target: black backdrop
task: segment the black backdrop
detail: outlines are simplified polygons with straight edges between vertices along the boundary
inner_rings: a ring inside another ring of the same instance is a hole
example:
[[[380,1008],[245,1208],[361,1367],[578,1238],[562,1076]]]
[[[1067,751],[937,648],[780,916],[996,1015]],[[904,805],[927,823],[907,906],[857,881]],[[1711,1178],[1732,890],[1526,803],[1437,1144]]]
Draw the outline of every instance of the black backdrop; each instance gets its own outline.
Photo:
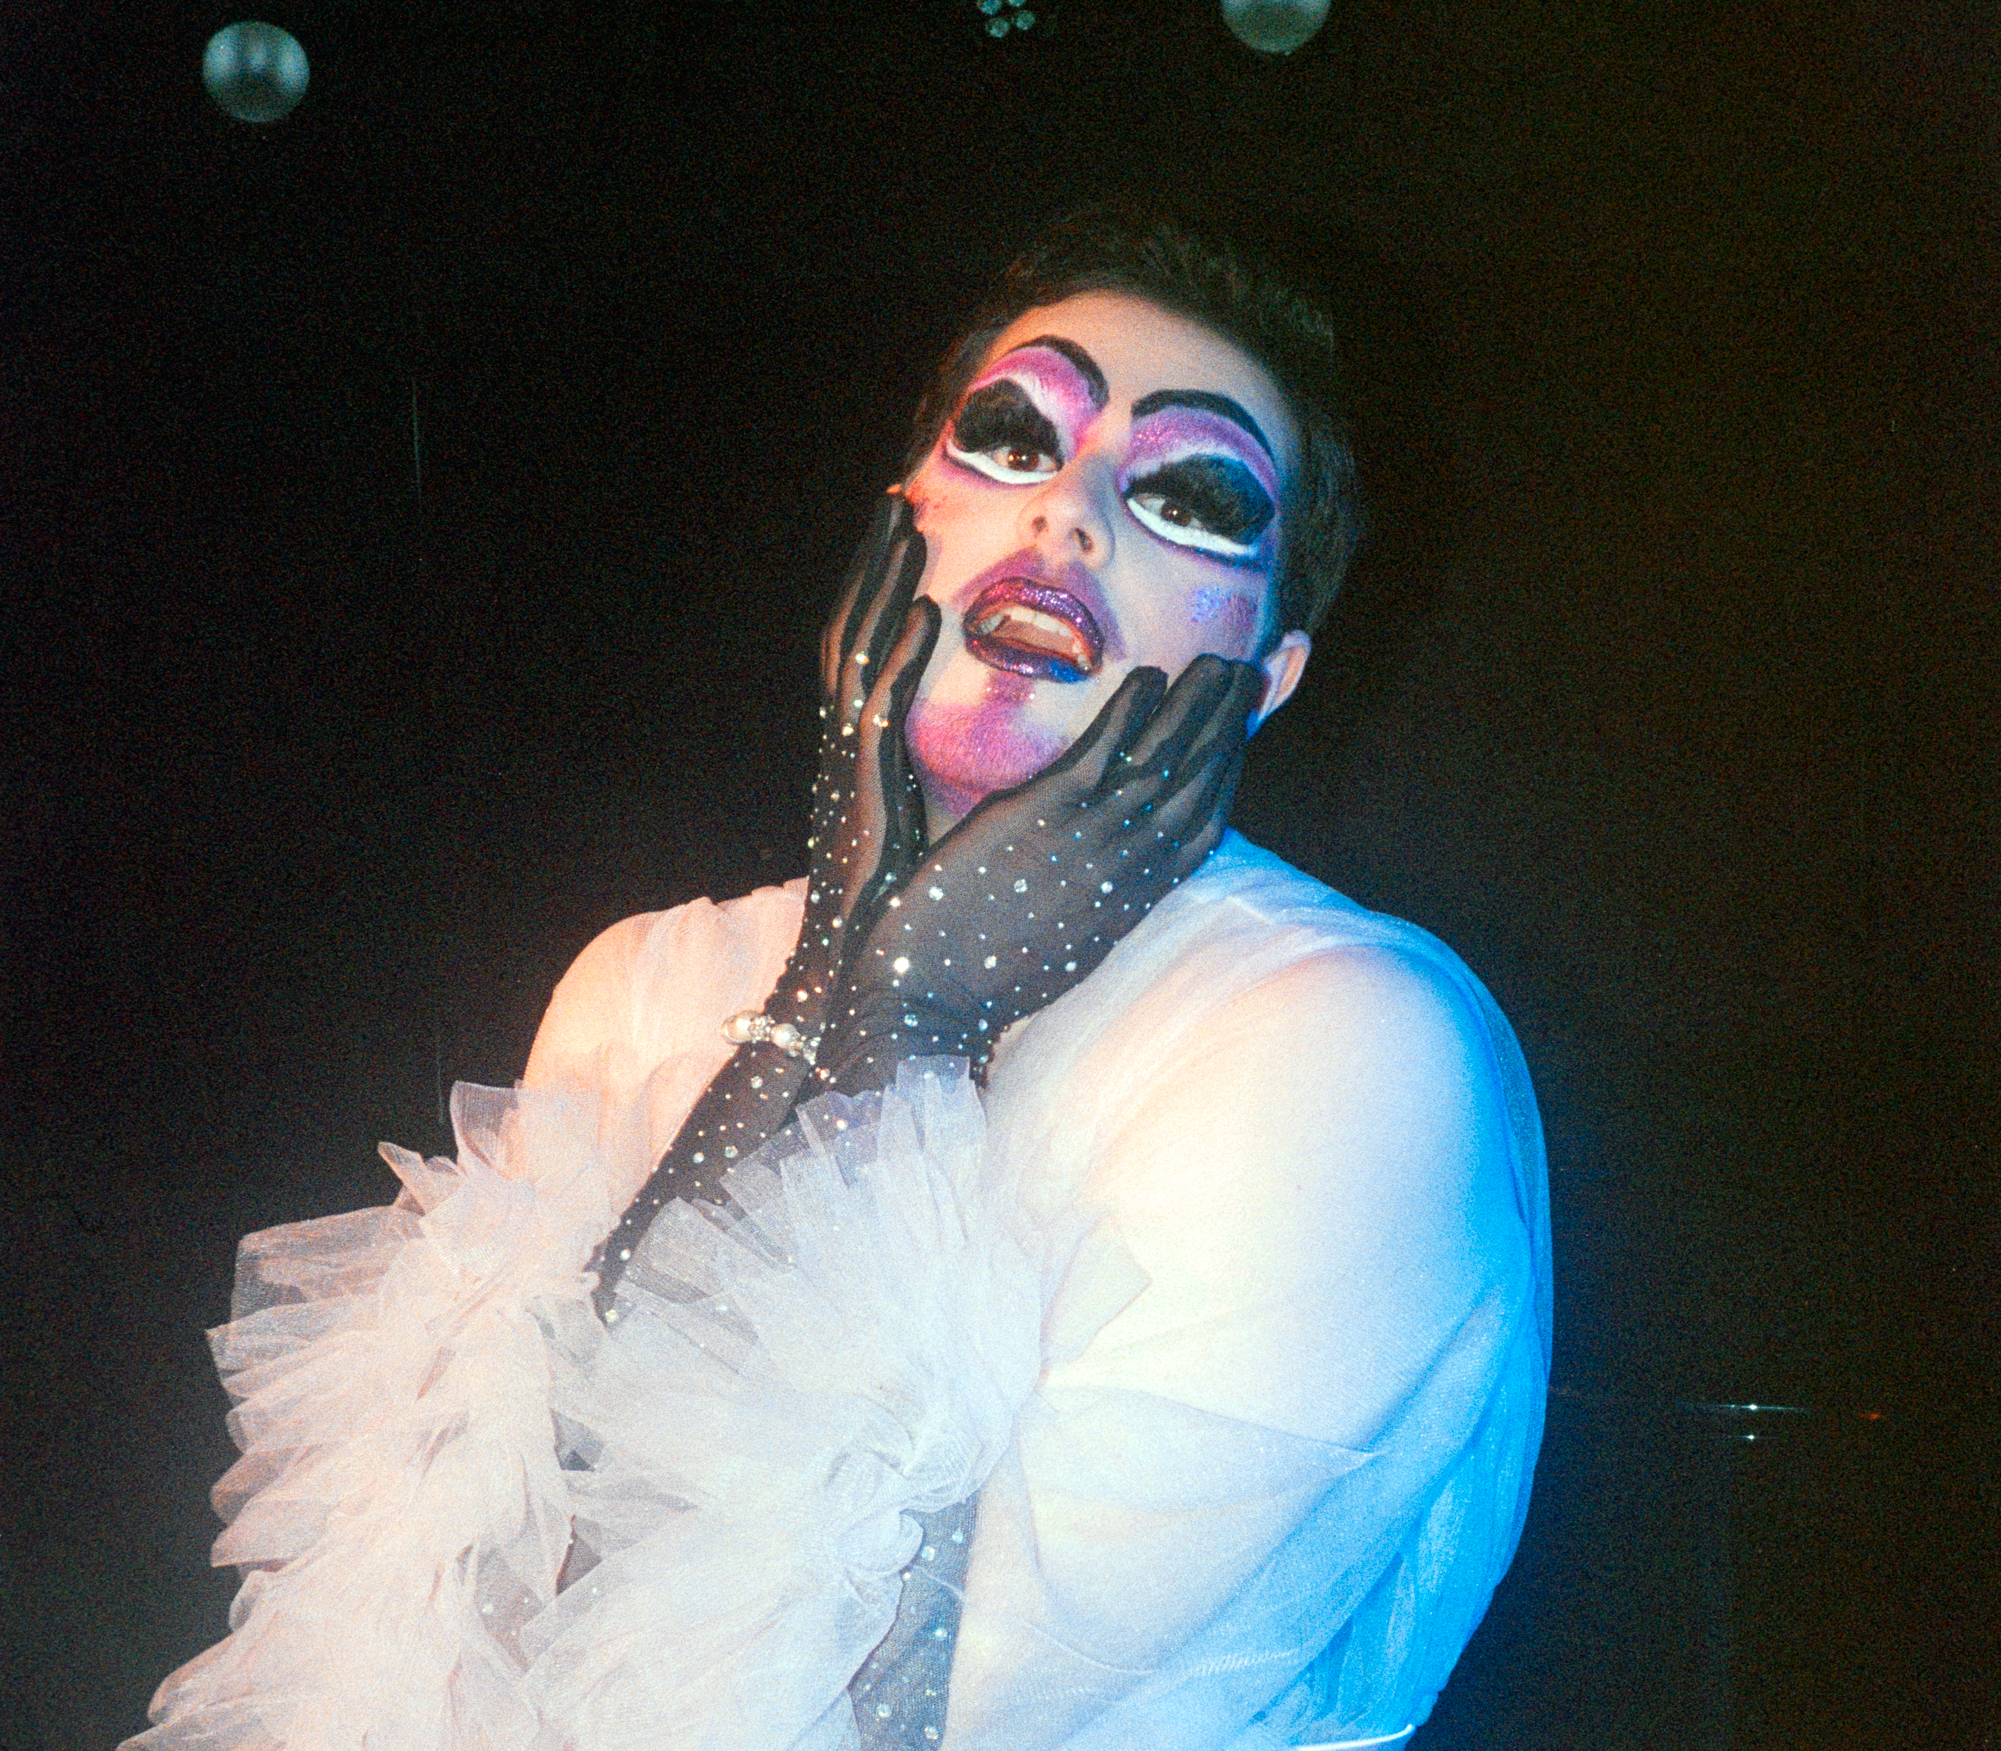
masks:
[[[1303,693],[1257,740],[1238,824],[1311,872],[1454,943],[1515,1018],[1545,1102],[1559,1259],[1558,1393],[1525,1549],[1424,1746],[1996,1744],[1992,1621],[1996,1191],[1989,998],[1997,971],[1991,446],[1997,66],[1991,11],[1968,0],[1758,8],[1352,0],[1289,62],[1251,56],[1199,0],[1058,0],[1030,33],[995,43],[961,0],[774,6],[629,0],[290,0],[263,10],[306,43],[313,87],[280,127],[230,123],[200,91],[200,46],[233,13],[191,0],[84,9],[22,0],[4,18],[5,822],[5,1751],[101,1751],[135,1728],[156,1677],[219,1633],[227,1578],[204,1574],[208,1485],[229,1455],[199,1329],[223,1318],[235,1236],[389,1195],[376,1138],[440,1147],[440,1088],[516,1075],[550,984],[613,918],[794,873],[813,725],[805,690],[819,605],[953,317],[1036,219],[1120,185],[1226,212],[1329,280],[1346,303],[1376,535]],[[1744,1401],[1811,1407],[1799,1418],[1696,1408]]]

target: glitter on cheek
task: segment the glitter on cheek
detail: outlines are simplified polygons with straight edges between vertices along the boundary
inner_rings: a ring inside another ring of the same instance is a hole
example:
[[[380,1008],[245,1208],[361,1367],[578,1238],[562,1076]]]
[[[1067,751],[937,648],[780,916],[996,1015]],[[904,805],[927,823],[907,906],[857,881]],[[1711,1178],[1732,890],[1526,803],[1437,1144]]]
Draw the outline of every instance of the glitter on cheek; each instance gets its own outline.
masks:
[[[1212,586],[1198,589],[1189,597],[1189,619],[1193,625],[1206,626],[1215,620],[1226,604],[1238,593]]]
[[[1205,586],[1193,592],[1189,599],[1189,618],[1191,625],[1210,633],[1220,648],[1214,654],[1235,656],[1247,653],[1255,639],[1258,617],[1258,605],[1254,599],[1239,590],[1218,586]]]
[[[935,703],[920,699],[913,704],[905,726],[912,759],[929,796],[956,814],[964,814],[990,793],[1024,783],[1068,746],[1068,737],[1020,723],[1017,700],[991,690],[980,703],[968,706]]]

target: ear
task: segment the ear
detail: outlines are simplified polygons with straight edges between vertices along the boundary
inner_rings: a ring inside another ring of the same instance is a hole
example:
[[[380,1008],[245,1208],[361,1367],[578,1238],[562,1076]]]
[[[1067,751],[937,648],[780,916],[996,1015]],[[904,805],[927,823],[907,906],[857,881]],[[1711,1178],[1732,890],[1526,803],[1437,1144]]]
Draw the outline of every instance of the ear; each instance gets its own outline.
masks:
[[[1293,694],[1303,675],[1312,649],[1311,637],[1302,630],[1288,631],[1261,662],[1266,678],[1264,693],[1253,716],[1250,727],[1253,732]]]

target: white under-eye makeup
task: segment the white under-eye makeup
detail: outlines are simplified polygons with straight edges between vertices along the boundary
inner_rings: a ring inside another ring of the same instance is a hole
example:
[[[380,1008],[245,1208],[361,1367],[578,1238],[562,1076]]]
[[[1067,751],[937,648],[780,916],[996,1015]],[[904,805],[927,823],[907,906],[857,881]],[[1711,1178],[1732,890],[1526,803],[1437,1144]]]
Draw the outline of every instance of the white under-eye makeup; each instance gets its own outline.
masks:
[[[1107,389],[1103,375],[1088,355],[1060,337],[1042,337],[1003,355],[972,381],[944,437],[944,452],[952,461],[1002,485],[1025,485],[1050,477],[1074,451],[1079,439],[1105,404]]]
[[[1270,451],[1251,417],[1227,397],[1163,392],[1145,397],[1134,408],[1134,426],[1120,480],[1125,501],[1136,520],[1162,540],[1201,551],[1237,565],[1267,568],[1276,556],[1279,485]]]
[[[1298,438],[1289,406],[1266,372],[1238,347],[1195,322],[1126,294],[1086,293],[1029,313],[1001,333],[963,394],[931,455],[904,485],[928,547],[923,589],[944,609],[944,627],[908,721],[908,737],[935,824],[955,818],[991,791],[1024,782],[1073,740],[1135,666],[1152,665],[1172,677],[1202,652],[1263,663],[1269,677],[1266,710],[1291,691],[1307,641],[1297,633],[1282,662],[1258,650],[1283,546],[1283,490]]]

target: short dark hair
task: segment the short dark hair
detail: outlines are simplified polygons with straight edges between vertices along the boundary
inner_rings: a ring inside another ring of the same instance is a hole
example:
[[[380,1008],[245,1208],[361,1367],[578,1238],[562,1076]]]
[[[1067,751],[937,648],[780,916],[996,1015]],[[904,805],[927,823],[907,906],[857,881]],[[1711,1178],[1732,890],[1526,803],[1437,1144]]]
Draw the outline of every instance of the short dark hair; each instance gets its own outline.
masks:
[[[1336,326],[1326,303],[1283,277],[1270,263],[1232,244],[1200,235],[1164,211],[1124,201],[1085,207],[1048,226],[1006,270],[944,357],[918,407],[905,473],[914,472],[928,456],[996,337],[1025,312],[1092,290],[1128,294],[1199,323],[1243,350],[1271,375],[1287,401],[1301,434],[1299,460],[1282,506],[1283,540],[1270,637],[1291,629],[1314,630],[1331,606],[1362,536],[1362,505],[1342,387]]]

